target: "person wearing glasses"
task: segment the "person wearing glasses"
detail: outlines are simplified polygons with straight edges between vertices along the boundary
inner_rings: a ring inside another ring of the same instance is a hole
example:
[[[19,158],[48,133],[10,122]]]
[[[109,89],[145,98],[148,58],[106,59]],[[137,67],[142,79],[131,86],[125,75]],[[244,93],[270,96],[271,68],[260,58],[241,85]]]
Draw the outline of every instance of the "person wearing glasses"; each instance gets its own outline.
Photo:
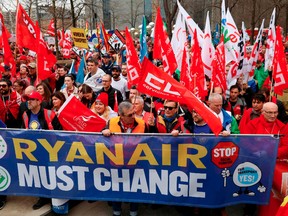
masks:
[[[278,153],[277,158],[280,159],[288,159],[288,126],[277,119],[278,113],[278,107],[275,103],[271,102],[266,102],[263,106],[262,113],[259,117],[250,121],[241,131],[244,134],[281,134],[280,140],[278,149]]]
[[[5,123],[8,128],[17,128],[21,125],[18,124],[17,117],[18,114],[21,101],[21,95],[15,91],[12,90],[12,83],[10,80],[2,79],[0,81],[0,97],[1,95],[0,102],[0,120],[4,123]],[[0,210],[3,209],[6,204],[6,200],[7,196],[5,195],[0,195]]]
[[[156,121],[156,128],[158,133],[170,133],[174,136],[177,136],[181,130],[181,125],[184,120],[184,118],[183,117],[178,115],[178,111],[179,107],[178,102],[171,100],[165,100],[164,103],[164,113],[162,114],[157,116]]]
[[[134,107],[132,103],[128,101],[124,101],[119,104],[118,111],[119,116],[118,117],[114,117],[109,120],[106,127],[102,132],[103,135],[107,137],[111,136],[112,133],[140,133],[155,132],[154,127],[149,127],[149,130],[148,128],[143,120],[139,118],[135,117],[135,112]],[[116,216],[121,215],[122,208],[121,207],[122,202],[114,202],[112,203],[113,209],[113,216]],[[138,208],[138,204],[136,203],[130,203],[130,215],[137,215]],[[150,124],[152,120],[154,119],[150,119]]]

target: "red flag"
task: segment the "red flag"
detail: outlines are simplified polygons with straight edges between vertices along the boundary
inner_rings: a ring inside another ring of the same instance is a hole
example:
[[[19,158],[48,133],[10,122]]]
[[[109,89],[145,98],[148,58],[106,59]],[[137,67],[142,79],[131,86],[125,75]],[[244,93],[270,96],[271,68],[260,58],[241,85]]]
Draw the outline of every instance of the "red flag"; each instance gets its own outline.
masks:
[[[64,32],[64,29],[61,30],[63,31],[59,31],[60,38],[59,43],[58,43],[61,48],[62,52],[63,58],[68,59],[70,59],[70,51],[72,48],[72,43],[69,39],[69,35],[67,35],[67,38]]]
[[[208,94],[205,82],[204,68],[201,55],[201,51],[198,40],[197,35],[197,30],[194,31],[193,40],[194,42],[191,48],[191,63],[190,70],[192,81],[190,84],[190,88],[187,88],[192,92],[199,98],[203,98]]]
[[[283,201],[277,212],[276,216],[287,216],[288,214],[288,204],[287,206],[288,200],[288,196],[286,196]]]
[[[67,99],[58,112],[58,118],[60,122],[64,129],[65,130],[76,131],[95,132],[99,132],[103,130],[106,125],[106,121],[102,118],[97,115],[89,109],[74,96],[72,95],[67,98]]]
[[[28,15],[21,5],[19,2],[17,10],[16,23],[16,37],[17,45],[22,48],[24,47],[36,52],[37,52],[38,46],[37,48],[36,37],[36,31],[35,26],[33,22]]]
[[[13,54],[12,54],[8,40],[7,33],[8,35],[7,30],[4,24],[3,16],[0,12],[0,20],[2,29],[1,27],[0,31],[2,32],[2,40],[1,42],[3,46],[4,62],[5,65],[9,65],[11,69],[11,76],[14,77],[15,77],[16,73],[16,65]]]
[[[38,44],[37,59],[38,79],[43,80],[49,77],[52,73],[52,72],[51,68],[56,64],[57,60],[53,53],[49,49],[47,46],[47,45],[42,36],[42,34],[38,25],[38,22],[36,22],[36,32]]]
[[[54,19],[53,17],[50,21],[48,28],[47,33],[48,34],[52,36],[55,36],[55,24]]]
[[[274,87],[274,92],[279,95],[283,95],[283,90],[287,89],[288,87],[288,77],[286,65],[286,59],[284,51],[284,47],[282,41],[281,32],[280,26],[277,26],[276,31],[276,36],[275,49],[273,65],[273,78],[275,82]]]
[[[225,58],[225,48],[224,46],[223,35],[220,40],[220,42],[216,48],[214,58],[212,62],[212,75],[211,80],[213,84],[213,87],[221,87],[223,91],[223,93],[225,93],[227,89],[226,77]]]
[[[116,112],[118,112],[118,102],[117,95],[117,91],[115,91],[114,94],[114,98],[115,102],[114,105],[114,109],[112,109]]]
[[[170,75],[173,75],[175,71],[177,68],[177,64],[175,56],[168,36],[164,30],[164,27],[160,11],[160,7],[157,10],[157,15],[155,23],[155,31],[154,29],[155,36],[154,41],[153,58],[156,59],[162,59],[163,63],[164,71]]]
[[[207,123],[213,132],[217,135],[221,132],[222,128],[222,124],[221,123],[220,118],[195,96],[195,95],[166,73],[159,69],[145,57],[142,63],[142,73],[141,71],[142,76],[140,81],[138,85],[138,90],[143,93],[153,96],[173,100],[179,102],[184,103],[191,109],[195,109],[195,111],[200,114]]]
[[[189,88],[189,86],[191,82],[190,71],[188,66],[186,49],[185,46],[184,46],[182,62],[181,68],[180,79],[180,83],[187,88]]]
[[[109,51],[109,42],[108,44],[109,37],[107,33],[103,23],[102,24],[102,32],[104,40],[104,44],[107,52]]]
[[[126,29],[126,33],[125,31],[126,39],[126,46],[127,56],[126,54],[127,60],[127,72],[128,84],[128,88],[129,88],[133,85],[137,85],[139,81],[140,78],[141,68],[140,62],[136,51],[134,45],[133,40],[129,32],[127,26]]]

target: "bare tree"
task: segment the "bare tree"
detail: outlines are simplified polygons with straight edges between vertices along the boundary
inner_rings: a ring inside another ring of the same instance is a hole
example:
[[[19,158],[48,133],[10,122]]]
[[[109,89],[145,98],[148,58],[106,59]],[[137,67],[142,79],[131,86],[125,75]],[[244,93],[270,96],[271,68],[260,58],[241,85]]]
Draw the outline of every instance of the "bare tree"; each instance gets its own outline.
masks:
[[[172,29],[173,21],[175,17],[178,7],[177,2],[172,3],[170,0],[168,3],[168,0],[163,0],[163,4],[166,17],[167,29],[169,38],[171,39],[172,35]]]

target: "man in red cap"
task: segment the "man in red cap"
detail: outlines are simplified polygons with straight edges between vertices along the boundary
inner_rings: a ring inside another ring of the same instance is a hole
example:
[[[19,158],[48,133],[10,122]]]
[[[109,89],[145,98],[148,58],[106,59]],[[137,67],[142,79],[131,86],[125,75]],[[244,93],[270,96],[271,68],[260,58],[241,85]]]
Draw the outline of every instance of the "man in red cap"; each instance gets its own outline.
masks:
[[[62,127],[56,115],[53,111],[45,109],[41,106],[42,101],[42,97],[38,92],[34,91],[29,94],[24,96],[28,103],[27,108],[28,106],[28,110],[24,112],[22,117],[23,119],[22,124],[22,128],[31,129],[57,130],[62,130]],[[44,198],[40,197],[37,202],[33,205],[33,209],[36,210],[47,204],[51,202],[51,198]]]

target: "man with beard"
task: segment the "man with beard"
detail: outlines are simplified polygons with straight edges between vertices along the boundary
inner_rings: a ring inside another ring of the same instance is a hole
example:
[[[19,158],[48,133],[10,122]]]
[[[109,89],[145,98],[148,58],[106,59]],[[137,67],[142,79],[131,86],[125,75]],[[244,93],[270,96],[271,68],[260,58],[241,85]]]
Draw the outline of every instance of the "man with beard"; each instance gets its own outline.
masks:
[[[112,74],[112,87],[120,91],[122,95],[124,101],[125,100],[129,97],[129,92],[127,84],[127,80],[126,80],[120,76],[121,74],[121,70],[120,66],[116,65],[115,65],[111,68]]]
[[[18,128],[22,125],[17,121],[17,118],[21,101],[21,95],[15,91],[12,90],[12,82],[9,80],[5,79],[1,79],[0,82],[0,93],[1,97],[0,102],[0,119],[6,124],[8,128]]]
[[[18,114],[21,101],[21,97],[17,92],[12,90],[12,82],[9,80],[5,79],[1,79],[0,82],[0,96],[1,94],[0,103],[0,120],[1,120],[5,123],[8,128],[17,128],[21,125],[17,123],[17,116]],[[0,195],[0,210],[3,209],[6,203],[6,195]]]
[[[36,87],[36,86],[40,81],[41,80],[37,80],[37,74],[36,63],[34,62],[32,62],[28,64],[28,70],[29,68],[28,75],[30,79],[30,84]]]

